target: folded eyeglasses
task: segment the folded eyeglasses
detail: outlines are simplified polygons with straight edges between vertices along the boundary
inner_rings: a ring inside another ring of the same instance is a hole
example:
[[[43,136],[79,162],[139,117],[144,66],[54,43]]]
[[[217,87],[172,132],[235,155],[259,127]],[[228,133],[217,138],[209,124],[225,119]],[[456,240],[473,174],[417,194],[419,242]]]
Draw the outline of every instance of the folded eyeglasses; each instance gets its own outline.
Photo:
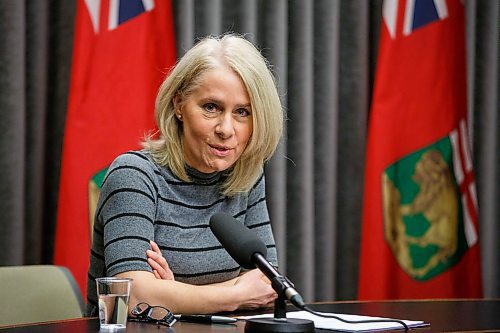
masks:
[[[131,310],[131,314],[135,316],[128,319],[131,321],[154,323],[158,325],[165,325],[170,327],[177,321],[173,313],[168,309],[162,306],[152,306],[144,302],[140,302]]]

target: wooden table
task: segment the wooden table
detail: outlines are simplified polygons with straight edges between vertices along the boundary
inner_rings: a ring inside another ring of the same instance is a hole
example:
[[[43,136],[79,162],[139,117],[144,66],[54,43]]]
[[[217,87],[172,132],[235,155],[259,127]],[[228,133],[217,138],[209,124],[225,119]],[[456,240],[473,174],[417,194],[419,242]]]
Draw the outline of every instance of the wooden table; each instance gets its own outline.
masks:
[[[413,330],[415,332],[500,332],[500,299],[481,300],[434,300],[359,302],[339,302],[317,303],[310,304],[311,308],[317,311],[387,317],[411,320],[422,320],[431,324],[431,327]],[[97,319],[93,318],[77,319],[0,328],[0,333],[58,333],[63,332],[78,333],[99,332],[99,324]],[[126,333],[134,332],[155,333],[163,332],[176,333],[196,332],[201,333],[217,333],[244,332],[244,321],[233,325],[213,325],[178,322],[171,329],[163,326],[159,329],[156,325],[142,323],[128,322]]]

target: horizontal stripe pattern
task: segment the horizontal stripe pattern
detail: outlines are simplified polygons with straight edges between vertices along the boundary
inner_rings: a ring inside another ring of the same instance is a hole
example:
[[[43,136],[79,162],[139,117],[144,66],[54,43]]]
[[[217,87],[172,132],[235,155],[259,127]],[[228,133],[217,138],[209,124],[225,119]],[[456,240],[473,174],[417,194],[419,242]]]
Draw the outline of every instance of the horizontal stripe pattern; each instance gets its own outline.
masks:
[[[188,173],[193,182],[183,182],[172,174],[168,169],[160,167],[153,162],[148,154],[141,152],[129,152],[118,157],[110,167],[105,178],[98,203],[94,229],[94,241],[92,246],[87,293],[92,301],[88,313],[94,310],[96,298],[95,277],[112,276],[125,271],[135,270],[152,271],[147,263],[146,252],[149,247],[149,240],[155,240],[172,270],[177,281],[199,285],[220,282],[236,277],[240,272],[241,268],[228,254],[209,229],[209,218],[217,212],[224,212],[232,215],[241,223],[246,225],[261,238],[268,248],[268,259],[277,266],[276,246],[274,242],[265,199],[265,183],[263,174],[249,193],[230,197],[223,196],[220,191],[224,176],[220,174],[205,175],[188,168]]]

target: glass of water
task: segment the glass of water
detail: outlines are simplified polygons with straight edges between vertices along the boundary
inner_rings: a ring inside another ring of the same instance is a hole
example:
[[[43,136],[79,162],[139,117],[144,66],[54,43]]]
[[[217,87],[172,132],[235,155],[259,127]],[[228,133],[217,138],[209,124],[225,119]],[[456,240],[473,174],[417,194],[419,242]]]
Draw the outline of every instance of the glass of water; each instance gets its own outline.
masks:
[[[96,279],[99,312],[100,328],[103,330],[112,330],[123,329],[126,327],[128,311],[128,306],[132,279],[111,277],[104,277]]]

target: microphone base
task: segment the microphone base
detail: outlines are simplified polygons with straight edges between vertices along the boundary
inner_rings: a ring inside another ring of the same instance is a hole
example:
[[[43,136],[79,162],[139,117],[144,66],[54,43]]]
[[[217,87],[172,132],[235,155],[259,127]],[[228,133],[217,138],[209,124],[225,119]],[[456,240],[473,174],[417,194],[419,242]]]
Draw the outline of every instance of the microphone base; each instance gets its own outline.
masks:
[[[290,318],[277,319],[275,318],[255,318],[253,319],[247,319],[245,327],[245,333],[314,333],[315,329],[314,322],[310,320]]]

